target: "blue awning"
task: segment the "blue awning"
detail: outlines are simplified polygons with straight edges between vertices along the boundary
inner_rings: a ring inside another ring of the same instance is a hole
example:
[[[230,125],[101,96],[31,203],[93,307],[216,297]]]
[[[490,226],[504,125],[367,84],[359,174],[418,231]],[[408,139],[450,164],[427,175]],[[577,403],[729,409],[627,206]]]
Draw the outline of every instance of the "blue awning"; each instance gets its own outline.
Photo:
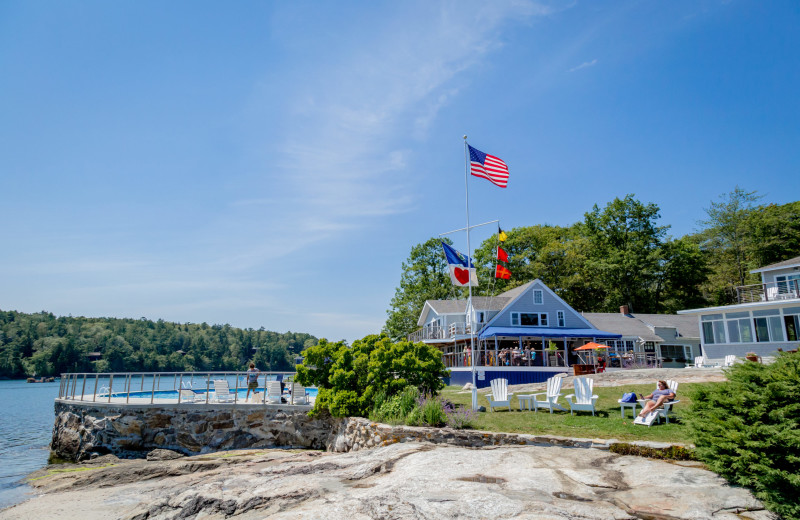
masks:
[[[494,326],[483,329],[478,336],[481,339],[492,337],[535,337],[558,338],[568,337],[571,338],[594,338],[617,339],[623,335],[590,328],[577,329],[573,328],[521,327],[499,327]]]

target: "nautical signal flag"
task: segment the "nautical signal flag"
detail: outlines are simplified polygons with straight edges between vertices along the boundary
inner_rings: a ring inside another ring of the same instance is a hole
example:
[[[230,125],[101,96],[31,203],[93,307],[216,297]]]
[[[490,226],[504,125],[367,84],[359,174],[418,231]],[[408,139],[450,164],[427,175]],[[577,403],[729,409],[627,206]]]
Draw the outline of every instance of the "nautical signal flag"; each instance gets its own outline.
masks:
[[[509,172],[507,164],[499,158],[480,151],[468,144],[470,158],[471,170],[471,175],[483,178],[502,188],[506,188],[508,182]]]
[[[507,239],[508,238],[506,233],[500,228],[498,226],[498,238],[500,242],[505,242]]]
[[[508,253],[504,250],[498,246],[497,251],[497,259],[498,261],[507,262],[509,257],[508,258]]]
[[[466,256],[456,250],[444,242],[442,242],[443,248],[450,271],[451,282],[457,286],[479,286],[476,270],[471,260]]]
[[[509,269],[505,267],[498,264],[496,268],[495,278],[500,279],[510,279],[511,277],[511,273]]]

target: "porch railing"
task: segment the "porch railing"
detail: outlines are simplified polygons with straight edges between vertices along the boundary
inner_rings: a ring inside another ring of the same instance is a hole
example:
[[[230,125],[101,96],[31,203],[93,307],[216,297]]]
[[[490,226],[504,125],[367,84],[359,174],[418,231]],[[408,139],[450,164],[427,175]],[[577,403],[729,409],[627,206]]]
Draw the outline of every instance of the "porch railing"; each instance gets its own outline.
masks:
[[[471,328],[466,322],[451,323],[448,327],[435,326],[425,327],[412,333],[407,336],[409,341],[415,342],[427,340],[433,340],[450,339],[458,336],[462,336],[470,334]],[[477,324],[476,332],[480,331],[484,324]]]
[[[789,281],[773,282],[736,287],[738,303],[749,303],[767,301],[779,301],[795,299],[800,299],[800,283],[796,280],[787,280]]]
[[[152,405],[158,397],[160,403],[165,398],[155,395],[159,392],[175,392],[175,396],[168,397],[179,404],[187,401],[180,390],[188,391],[201,399],[191,401],[197,403],[216,402],[212,396],[215,392],[214,380],[223,380],[227,382],[234,404],[239,402],[239,389],[247,389],[247,372],[128,372],[124,373],[61,373],[58,398],[79,401],[115,403],[130,403],[132,397],[137,404],[143,399]],[[267,394],[265,390],[267,381],[289,381],[296,372],[259,372],[256,392],[263,392],[262,399],[266,402]]]

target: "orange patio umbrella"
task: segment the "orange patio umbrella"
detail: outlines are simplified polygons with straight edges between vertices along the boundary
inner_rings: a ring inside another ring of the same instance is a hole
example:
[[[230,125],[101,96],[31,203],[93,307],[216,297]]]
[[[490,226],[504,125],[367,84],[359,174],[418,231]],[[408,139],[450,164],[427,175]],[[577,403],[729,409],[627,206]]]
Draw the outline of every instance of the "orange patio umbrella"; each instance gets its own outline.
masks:
[[[602,349],[606,349],[610,348],[609,346],[596,343],[592,342],[591,342],[575,349],[573,350],[577,351],[592,350]]]

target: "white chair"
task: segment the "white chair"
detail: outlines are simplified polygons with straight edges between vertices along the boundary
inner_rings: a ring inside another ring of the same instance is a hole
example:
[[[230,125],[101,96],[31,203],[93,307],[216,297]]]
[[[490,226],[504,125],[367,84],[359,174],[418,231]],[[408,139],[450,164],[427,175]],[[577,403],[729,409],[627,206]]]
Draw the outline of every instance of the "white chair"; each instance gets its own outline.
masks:
[[[266,390],[267,394],[266,396],[267,402],[275,404],[281,404],[282,390],[280,381],[266,381]]]
[[[593,379],[589,378],[578,377],[574,379],[573,384],[575,393],[565,396],[570,408],[571,415],[576,411],[591,411],[594,417],[595,407],[596,403],[599,397],[592,394],[593,384]],[[575,400],[573,403],[573,397]]]
[[[567,410],[556,402],[561,395],[561,387],[565,374],[560,374],[547,379],[547,391],[544,393],[533,394],[533,403],[534,411],[538,411],[538,407],[550,409],[549,410],[552,415],[553,409],[558,410],[565,411]],[[541,400],[540,396],[546,396]]]
[[[230,392],[229,385],[227,380],[214,380],[214,384],[215,402],[234,402],[234,395]]]
[[[490,412],[496,407],[503,406],[508,406],[510,411],[510,397],[514,394],[508,392],[508,385],[506,379],[499,378],[491,380],[491,387],[492,391],[490,395],[486,395],[489,402]]]
[[[700,368],[703,367],[704,363],[704,356],[696,356],[695,359],[693,366],[696,368]]]
[[[667,387],[674,392],[676,396],[675,400],[665,402],[662,406],[652,411],[653,417],[648,417],[646,421],[642,423],[634,423],[637,424],[642,424],[647,426],[651,426],[655,418],[660,423],[661,418],[663,417],[668,425],[669,421],[669,414],[673,405],[680,402],[677,398],[677,394],[679,383],[673,380],[666,380]],[[638,402],[643,408],[647,400],[638,400]]]
[[[308,398],[305,387],[299,383],[292,383],[291,396],[291,404],[308,404]]]
[[[196,403],[205,402],[205,396],[200,393],[190,389],[179,389],[179,398],[181,403]]]
[[[726,355],[724,361],[724,366],[727,367],[733,366],[736,360],[736,356],[734,355]]]

